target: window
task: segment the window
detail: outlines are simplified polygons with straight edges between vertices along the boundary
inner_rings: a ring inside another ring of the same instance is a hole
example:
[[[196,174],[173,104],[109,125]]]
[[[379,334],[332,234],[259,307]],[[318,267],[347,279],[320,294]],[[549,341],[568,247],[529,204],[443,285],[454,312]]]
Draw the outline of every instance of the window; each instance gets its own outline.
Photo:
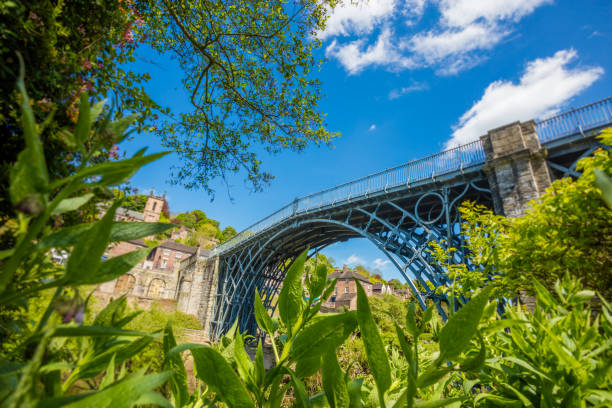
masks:
[[[163,251],[164,256],[165,255],[169,255],[170,254],[170,250],[166,249]]]
[[[158,202],[153,202],[152,212],[153,211],[155,211],[157,203]]]
[[[345,287],[345,293],[349,293],[349,289],[348,285],[346,286]]]
[[[147,295],[148,296],[154,298],[162,298],[164,297],[165,287],[165,282],[161,279],[156,278],[151,281],[149,287]]]
[[[115,287],[115,291],[121,293],[128,293],[128,294],[132,292],[135,284],[135,277],[132,275],[126,274],[121,276],[117,279]]]
[[[161,268],[165,268],[167,263],[167,259],[163,259],[162,262]]]
[[[182,255],[181,253],[176,253],[175,257],[179,259],[183,256]]]

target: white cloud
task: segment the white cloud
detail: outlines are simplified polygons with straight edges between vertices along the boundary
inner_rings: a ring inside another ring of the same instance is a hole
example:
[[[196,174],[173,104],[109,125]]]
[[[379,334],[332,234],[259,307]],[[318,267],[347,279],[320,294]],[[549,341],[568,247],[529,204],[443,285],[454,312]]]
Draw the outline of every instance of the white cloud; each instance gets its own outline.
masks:
[[[454,27],[466,27],[479,20],[483,20],[492,23],[502,20],[517,21],[524,16],[532,13],[536,8],[545,4],[552,3],[552,0],[442,0],[439,6],[442,17],[442,23],[447,26]]]
[[[390,264],[392,262],[389,260],[384,260],[380,258],[376,258],[372,263],[372,265],[376,268],[381,269]]]
[[[518,83],[514,83],[510,81],[499,80],[492,83],[487,87],[481,99],[462,115],[454,129],[452,137],[447,143],[447,147],[463,144],[476,139],[490,130],[514,120],[526,120],[548,116],[558,111],[561,106],[571,98],[590,86],[595,81],[600,78],[604,71],[601,67],[568,67],[569,63],[576,59],[577,55],[576,51],[572,49],[557,51],[552,57],[537,59],[528,63],[526,68]]]
[[[368,130],[370,131],[374,131],[376,129],[376,125],[374,124],[372,124],[369,128]]]
[[[424,58],[425,62],[429,64],[436,63],[449,56],[455,54],[460,54],[479,49],[489,49],[500,41],[507,33],[496,28],[482,24],[474,24],[464,28],[444,31],[440,33],[429,32],[422,34],[418,34],[410,39],[406,47],[416,54]]]
[[[386,66],[392,68],[408,68],[413,64],[410,58],[405,57],[399,52],[391,41],[392,33],[389,28],[384,28],[377,40],[375,44],[365,47],[366,39],[360,39],[344,45],[339,43],[335,40],[326,48],[326,55],[337,58],[350,74],[357,74],[367,66],[374,65]]]
[[[394,71],[430,67],[434,67],[439,75],[451,75],[472,67],[486,59],[483,52],[492,49],[513,31],[512,25],[542,5],[549,4],[553,0],[439,0],[435,1],[419,0],[374,0],[354,2],[347,0],[332,12],[326,30],[319,35],[323,40],[339,36],[356,35],[357,39],[341,44],[335,38],[327,48],[326,55],[338,60],[350,74],[358,73],[367,67],[381,67]],[[427,30],[418,31],[411,35],[396,36],[392,26],[402,20],[410,29],[423,14],[428,4],[437,6],[440,13],[440,20]],[[372,34],[381,31],[375,41]]]
[[[391,100],[399,98],[404,95],[410,93],[428,89],[428,84],[416,82],[406,87],[403,87],[391,90],[388,95],[388,99]]]
[[[326,27],[324,31],[318,34],[319,39],[326,39],[333,36],[342,36],[355,33],[358,34],[366,34],[371,32],[375,26],[392,15],[396,5],[396,0],[373,0],[354,2],[351,0],[345,0],[345,2],[338,4],[332,11],[326,23]]]
[[[351,254],[344,262],[344,264],[349,265],[358,265],[356,264],[365,265],[366,263],[366,261],[362,258],[356,255],[357,254]]]

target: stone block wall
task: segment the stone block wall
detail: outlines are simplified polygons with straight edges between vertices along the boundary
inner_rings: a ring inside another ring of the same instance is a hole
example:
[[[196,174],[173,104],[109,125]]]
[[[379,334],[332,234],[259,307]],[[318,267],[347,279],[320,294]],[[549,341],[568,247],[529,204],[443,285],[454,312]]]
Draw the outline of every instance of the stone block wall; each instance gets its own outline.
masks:
[[[546,162],[547,150],[540,145],[536,132],[534,120],[525,123],[515,122],[489,131],[487,135],[481,137],[486,157],[485,171],[488,177],[493,197],[495,212],[511,217],[519,216],[525,211],[527,202],[537,199],[552,182],[550,171]]]

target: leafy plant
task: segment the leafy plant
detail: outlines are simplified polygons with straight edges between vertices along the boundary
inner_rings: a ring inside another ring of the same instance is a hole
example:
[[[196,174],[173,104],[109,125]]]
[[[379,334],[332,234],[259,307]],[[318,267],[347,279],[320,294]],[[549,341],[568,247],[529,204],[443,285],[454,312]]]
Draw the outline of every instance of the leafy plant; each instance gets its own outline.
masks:
[[[12,202],[19,213],[19,225],[15,247],[1,252],[2,268],[0,276],[0,305],[4,321],[10,321],[11,311],[28,306],[29,301],[40,292],[51,288],[56,289],[34,328],[10,354],[2,357],[0,368],[2,385],[1,404],[8,407],[43,406],[130,406],[137,403],[158,403],[161,397],[151,391],[169,379],[170,373],[145,375],[143,370],[130,374],[125,368],[126,361],[160,335],[124,329],[136,314],[124,316],[125,298],[116,299],[100,312],[91,325],[83,325],[83,315],[88,302],[80,298],[77,288],[111,280],[127,272],[148,254],[149,249],[135,251],[104,261],[102,255],[109,243],[145,237],[172,228],[173,224],[113,222],[114,213],[120,202],[115,202],[101,218],[93,223],[53,229],[49,225],[55,215],[75,211],[94,198],[93,189],[105,189],[125,182],[142,166],[161,157],[166,153],[144,155],[144,149],[128,159],[96,164],[94,159],[104,146],[101,138],[109,134],[119,141],[125,137],[133,116],[112,121],[110,115],[97,119],[103,109],[103,102],[90,107],[86,96],[82,95],[76,127],[73,132],[64,129],[63,135],[82,157],[74,173],[56,180],[48,170],[39,134],[53,117],[40,124],[36,123],[25,88],[23,67],[17,85],[21,95],[21,119],[26,148],[20,155],[11,172],[10,194]],[[60,267],[47,268],[48,263],[42,261],[50,251],[64,249],[70,253],[66,264]],[[105,376],[99,384],[92,380],[105,372]],[[10,330],[22,330],[17,320]],[[14,338],[9,331],[2,339]],[[117,376],[115,367],[123,367]],[[81,392],[84,385],[88,392]]]

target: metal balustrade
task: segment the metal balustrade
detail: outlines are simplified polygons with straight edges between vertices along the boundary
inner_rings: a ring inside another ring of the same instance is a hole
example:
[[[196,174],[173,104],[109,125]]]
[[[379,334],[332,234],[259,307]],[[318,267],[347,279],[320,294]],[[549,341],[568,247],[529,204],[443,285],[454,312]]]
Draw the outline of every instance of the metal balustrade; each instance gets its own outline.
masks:
[[[227,252],[250,237],[291,218],[329,206],[337,205],[403,186],[409,188],[413,184],[465,169],[484,163],[486,158],[481,141],[477,140],[421,159],[416,160],[306,196],[297,199],[249,227],[212,251],[213,255]],[[572,135],[580,134],[612,123],[612,98],[608,98],[537,122],[536,129],[540,142],[544,144],[548,142]]]
[[[583,134],[587,131],[601,127],[612,123],[612,98],[607,98],[597,102],[575,109],[571,110],[550,118],[537,122],[536,129],[540,142],[545,143],[575,134]]]

